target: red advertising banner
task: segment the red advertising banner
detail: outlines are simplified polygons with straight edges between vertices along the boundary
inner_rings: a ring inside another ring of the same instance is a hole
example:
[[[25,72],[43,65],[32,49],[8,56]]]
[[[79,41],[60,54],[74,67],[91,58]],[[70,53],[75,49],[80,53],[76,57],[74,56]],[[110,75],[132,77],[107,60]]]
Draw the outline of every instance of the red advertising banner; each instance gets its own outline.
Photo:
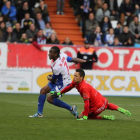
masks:
[[[140,48],[125,48],[107,47],[93,47],[96,51],[97,54],[99,58],[99,60],[97,64],[93,66],[93,69],[106,70],[128,70],[139,71],[140,69]],[[7,63],[8,67],[22,67],[41,68],[50,68],[51,62],[48,57],[48,53],[52,45],[47,45],[43,46],[44,51],[38,50],[37,48],[30,44],[9,44],[8,47],[8,58]],[[61,51],[66,53],[70,56],[75,57],[77,57],[77,53],[80,46],[65,46],[59,45]],[[70,64],[70,68],[73,69],[75,68],[75,64],[71,63],[73,64]]]

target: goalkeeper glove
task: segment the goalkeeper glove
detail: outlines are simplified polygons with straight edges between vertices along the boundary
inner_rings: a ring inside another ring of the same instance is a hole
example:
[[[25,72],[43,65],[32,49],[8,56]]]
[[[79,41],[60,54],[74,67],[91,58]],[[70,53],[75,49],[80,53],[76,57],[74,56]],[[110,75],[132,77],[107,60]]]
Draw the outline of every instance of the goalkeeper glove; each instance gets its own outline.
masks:
[[[51,91],[50,93],[52,94],[50,95],[56,98],[61,98],[62,96],[61,92]]]
[[[76,119],[79,120],[87,120],[88,118],[88,116],[83,116],[83,118]]]

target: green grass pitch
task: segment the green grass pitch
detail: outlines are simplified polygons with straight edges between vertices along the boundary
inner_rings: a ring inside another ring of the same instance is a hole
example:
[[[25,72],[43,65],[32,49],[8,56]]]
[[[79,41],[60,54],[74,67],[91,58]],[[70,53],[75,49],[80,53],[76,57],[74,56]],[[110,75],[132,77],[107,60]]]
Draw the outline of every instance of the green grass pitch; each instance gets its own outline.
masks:
[[[30,118],[27,116],[34,114],[37,109],[37,105],[38,95],[24,94],[0,94],[0,140],[140,140],[140,97],[107,97],[109,101],[122,107],[128,110],[132,113],[132,117],[128,117],[116,111],[105,111],[101,114],[114,115],[117,119],[113,121],[107,120],[97,120],[77,121],[70,113],[70,112],[64,109],[56,107],[46,102],[44,109],[43,118]],[[79,96],[65,95],[62,100],[71,105],[77,105],[78,109],[78,113],[82,111],[84,106],[82,98]]]

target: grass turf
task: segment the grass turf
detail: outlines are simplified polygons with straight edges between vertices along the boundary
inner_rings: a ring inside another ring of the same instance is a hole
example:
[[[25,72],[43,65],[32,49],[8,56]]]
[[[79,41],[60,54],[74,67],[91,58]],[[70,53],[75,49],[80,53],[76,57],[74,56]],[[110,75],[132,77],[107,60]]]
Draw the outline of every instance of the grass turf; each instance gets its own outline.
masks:
[[[135,140],[139,139],[140,133],[140,109],[139,111],[140,105],[140,98],[136,97],[107,97],[109,101],[122,107],[128,110],[132,113],[132,117],[128,117],[116,111],[104,111],[101,115],[105,114],[108,115],[115,115],[116,119],[115,121],[105,120],[97,120],[77,121],[67,110],[60,108],[54,106],[46,102],[44,109],[43,118],[30,118],[27,116],[34,114],[37,109],[37,103],[38,95],[24,94],[0,94],[0,140]],[[83,99],[79,96],[74,96],[66,95],[61,99],[71,105],[78,105],[78,110],[80,113],[83,109]]]

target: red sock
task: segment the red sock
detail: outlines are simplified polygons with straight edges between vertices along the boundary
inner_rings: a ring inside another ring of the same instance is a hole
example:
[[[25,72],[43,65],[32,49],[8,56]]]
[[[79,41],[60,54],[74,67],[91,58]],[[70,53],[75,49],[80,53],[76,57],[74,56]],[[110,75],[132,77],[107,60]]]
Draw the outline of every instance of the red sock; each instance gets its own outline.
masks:
[[[107,109],[114,110],[116,110],[120,107],[112,103],[108,103]]]
[[[89,119],[102,119],[102,116],[96,116],[92,117],[94,116],[89,116],[88,120]]]

